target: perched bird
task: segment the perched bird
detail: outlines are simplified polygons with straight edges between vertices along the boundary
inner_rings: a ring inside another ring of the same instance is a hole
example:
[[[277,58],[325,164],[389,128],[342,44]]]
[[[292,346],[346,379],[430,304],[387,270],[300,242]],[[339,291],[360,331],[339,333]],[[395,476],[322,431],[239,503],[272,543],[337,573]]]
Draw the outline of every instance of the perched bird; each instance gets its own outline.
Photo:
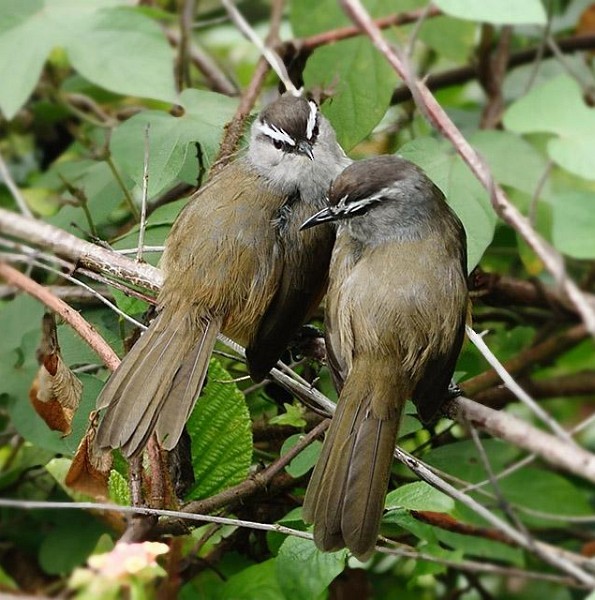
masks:
[[[328,361],[339,395],[338,405],[305,496],[303,514],[305,521],[314,524],[314,540],[320,550],[331,551],[346,547],[363,561],[372,554],[380,525],[400,419],[406,399],[412,399],[424,421],[434,418],[445,399],[463,339],[468,306],[468,291],[466,281],[466,239],[462,224],[446,202],[442,193],[416,165],[391,155],[354,162],[335,179],[330,190],[329,206],[305,221],[303,229],[335,221],[339,224],[331,264],[325,316]]]
[[[249,146],[245,155],[224,168],[192,197],[171,228],[161,263],[165,278],[158,300],[158,315],[136,343],[101,392],[97,402],[98,409],[107,409],[95,437],[98,448],[120,448],[128,458],[141,452],[154,430],[163,449],[174,448],[201,389],[217,334],[221,332],[246,347],[249,372],[256,381],[262,381],[325,292],[335,229],[329,224],[302,235],[300,226],[307,216],[323,207],[330,182],[350,161],[338,144],[332,126],[320,113],[316,102],[287,94],[265,107],[252,125]]]

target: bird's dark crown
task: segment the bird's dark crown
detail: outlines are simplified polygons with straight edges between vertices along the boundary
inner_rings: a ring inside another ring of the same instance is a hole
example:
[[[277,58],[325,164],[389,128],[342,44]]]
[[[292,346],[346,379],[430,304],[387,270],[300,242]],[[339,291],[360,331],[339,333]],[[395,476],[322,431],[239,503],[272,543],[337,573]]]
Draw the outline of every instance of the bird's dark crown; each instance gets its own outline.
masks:
[[[279,143],[289,147],[295,147],[302,143],[314,144],[318,133],[318,125],[319,113],[316,103],[303,97],[298,97],[286,94],[265,108],[259,115],[259,129],[262,134]]]
[[[350,203],[376,196],[383,190],[400,181],[419,174],[421,170],[412,163],[404,159],[391,155],[386,155],[358,161],[351,164],[337,177],[331,186],[329,194],[329,202],[332,207],[342,202]]]

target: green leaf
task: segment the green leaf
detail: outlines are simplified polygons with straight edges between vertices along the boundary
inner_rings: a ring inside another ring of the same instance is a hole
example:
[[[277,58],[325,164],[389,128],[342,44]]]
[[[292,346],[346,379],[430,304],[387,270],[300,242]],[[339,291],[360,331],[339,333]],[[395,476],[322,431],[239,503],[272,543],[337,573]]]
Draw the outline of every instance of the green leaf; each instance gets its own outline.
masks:
[[[516,0],[483,0],[479,2],[475,0],[435,0],[436,6],[450,15],[464,19],[495,24],[528,24],[545,25],[547,20],[546,12],[540,0],[524,0],[520,3]]]
[[[554,78],[542,85],[535,87],[527,94],[515,102],[506,112],[503,120],[507,129],[520,133],[547,132],[556,135],[547,143],[547,151],[552,160],[572,173],[587,179],[595,179],[595,111],[585,105],[580,84],[566,74]]]
[[[282,600],[284,597],[276,573],[276,559],[270,559],[246,568],[234,575],[228,578],[224,583],[219,585],[217,600],[253,600],[257,598],[260,600]]]
[[[188,160],[194,161],[193,182],[197,178],[199,162],[196,156],[196,143],[199,143],[206,167],[211,163],[217,151],[225,124],[232,118],[237,104],[236,100],[211,92],[188,89],[181,93],[179,102],[184,109],[184,115],[175,117],[164,111],[143,111],[125,122],[114,131],[110,146],[114,158],[124,173],[138,185],[142,186],[145,144],[145,129],[149,123],[149,178],[148,193],[151,197],[177,181]]]
[[[111,290],[118,308],[128,315],[141,315],[148,309],[148,303],[135,297],[130,296],[115,288]]]
[[[127,480],[117,470],[113,469],[110,472],[108,482],[108,493],[110,500],[117,504],[125,506],[129,506],[131,501],[130,494],[130,488]]]
[[[94,549],[100,536],[106,531],[106,527],[87,513],[77,510],[70,511],[55,511],[51,517],[52,525],[43,536],[39,550],[39,559],[40,565],[48,574],[68,574],[74,567],[83,563]]]
[[[487,474],[473,442],[468,440],[453,443],[434,449],[424,456],[424,460],[434,467],[472,483],[482,481],[487,478]],[[518,450],[513,447],[498,440],[482,440],[482,444],[494,472],[499,472],[513,460],[518,454]]]
[[[427,45],[437,52],[440,57],[447,58],[454,61],[466,62],[472,53],[475,42],[477,26],[476,24],[446,16],[440,16],[434,18],[425,20],[419,32],[419,38]]]
[[[297,600],[309,600],[319,598],[337,576],[345,569],[348,553],[347,549],[329,553],[320,552],[315,546],[313,541],[295,537],[288,537],[280,547],[276,561],[278,582],[285,597]]]
[[[553,514],[559,517],[570,516],[589,516],[593,514],[592,506],[589,505],[588,495],[564,477],[555,473],[541,469],[525,467],[498,480],[501,490],[506,500],[514,504],[539,511]],[[524,521],[546,527],[551,525],[551,520],[544,519],[531,515],[526,515],[519,512]]]
[[[77,70],[92,82],[115,92],[175,102],[176,96],[173,75],[174,54],[158,24],[130,7],[122,0],[6,0],[0,6],[0,80],[4,82],[0,89],[0,108],[8,119],[12,118],[26,101],[37,83],[44,63],[53,48],[63,47]]]
[[[270,419],[270,424],[281,425],[289,425],[297,428],[301,428],[305,426],[306,422],[304,418],[305,408],[299,404],[294,404],[284,403],[285,412],[275,416]]]
[[[32,92],[40,76],[46,58],[52,48],[58,43],[59,35],[53,28],[39,27],[43,20],[44,0],[6,0],[0,4],[0,81],[4,82],[0,87],[0,108],[7,119],[13,118]]]
[[[558,250],[569,256],[580,259],[590,259],[595,258],[595,216],[595,193],[583,191],[570,191],[557,194],[552,201],[553,215],[553,227],[552,231],[553,243]]]
[[[244,396],[218,361],[212,358],[209,370],[208,381],[187,423],[187,428],[192,440],[192,459],[196,482],[189,492],[187,498],[191,499],[204,498],[243,481],[247,476],[252,457],[252,437],[251,422]]]
[[[0,353],[7,353],[20,348],[24,336],[28,334],[37,332],[38,340],[41,336],[41,322],[44,311],[44,307],[35,299],[27,295],[22,294],[7,304],[0,304],[0,331],[3,333],[0,336]],[[0,375],[2,375],[2,369],[6,367],[5,361],[0,361]],[[0,376],[1,381],[8,381],[8,377]]]
[[[438,141],[432,138],[419,138],[401,147],[398,154],[419,165],[443,192],[448,201],[463,223],[467,235],[468,269],[472,270],[479,261],[492,239],[497,219],[485,190],[447,143]]]
[[[163,100],[167,102],[176,102],[176,94],[173,76],[174,52],[168,43],[159,24],[130,8],[114,8],[98,10],[82,23],[80,30],[70,37],[66,45],[68,55],[75,69],[82,75],[94,83],[108,90],[121,94]],[[69,16],[74,7],[80,7],[80,2],[73,0],[72,5],[67,7]]]
[[[333,90],[333,99],[322,106],[322,111],[336,129],[339,142],[347,151],[368,135],[380,121],[388,109],[397,78],[391,67],[366,36],[358,37],[318,48],[308,60],[304,73],[305,86],[309,89],[320,88]],[[308,35],[335,28],[342,23],[348,23],[345,15],[335,0],[308,0],[291,3],[291,25],[299,36]],[[368,0],[366,6],[374,16],[384,16],[394,11],[393,3],[388,0]]]
[[[122,203],[124,195],[107,164],[89,160],[76,160],[74,161],[66,161],[55,165],[54,170],[62,175],[68,183],[81,190],[85,196],[88,210],[96,227],[111,222],[111,216],[115,209]],[[78,205],[64,205],[57,214],[49,218],[48,222],[75,235],[81,236],[81,233],[73,224],[88,232],[91,228],[88,218],[82,207]]]
[[[399,507],[411,510],[441,512],[448,513],[454,509],[454,501],[443,493],[430,486],[429,484],[420,481],[400,486],[395,490],[389,493],[385,502],[385,507],[388,509]]]
[[[292,477],[296,478],[300,477],[309,471],[315,464],[321,451],[322,445],[321,441],[316,440],[300,452],[289,464],[285,469]],[[285,454],[293,448],[298,443],[303,439],[304,434],[295,434],[286,439],[280,451],[281,456]]]

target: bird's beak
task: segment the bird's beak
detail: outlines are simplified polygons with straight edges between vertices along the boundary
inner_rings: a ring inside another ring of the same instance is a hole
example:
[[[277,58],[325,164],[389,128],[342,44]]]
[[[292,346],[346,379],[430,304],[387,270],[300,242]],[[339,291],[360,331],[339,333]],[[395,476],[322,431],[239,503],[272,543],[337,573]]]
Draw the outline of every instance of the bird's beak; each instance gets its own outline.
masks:
[[[298,153],[306,156],[313,161],[314,157],[312,145],[306,141],[300,141],[298,144],[296,149]]]
[[[304,230],[323,223],[333,221],[338,218],[336,212],[332,206],[330,206],[323,209],[309,218],[300,226],[300,230]]]

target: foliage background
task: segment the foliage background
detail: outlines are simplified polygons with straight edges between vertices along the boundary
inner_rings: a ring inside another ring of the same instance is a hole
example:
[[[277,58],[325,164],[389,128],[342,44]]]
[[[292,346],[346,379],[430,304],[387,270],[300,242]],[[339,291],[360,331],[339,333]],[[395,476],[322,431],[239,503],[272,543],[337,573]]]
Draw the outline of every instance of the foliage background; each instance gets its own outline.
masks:
[[[0,131],[0,207],[24,212],[84,239],[108,241],[117,250],[136,247],[147,125],[150,148],[146,245],[160,246],[189,192],[201,183],[214,163],[235,153],[234,126],[276,94],[276,80],[216,1],[0,0]],[[428,81],[441,105],[490,168],[495,180],[536,231],[564,256],[567,277],[581,287],[592,309],[595,274],[595,128],[593,64],[595,9],[587,0],[502,1],[440,0],[431,7],[419,0],[368,0],[364,5],[376,19],[415,10],[420,20],[383,29],[388,41],[409,52],[414,69]],[[588,425],[595,389],[595,357],[591,336],[557,282],[515,227],[497,217],[489,195],[452,148],[423,117],[385,58],[364,35],[345,35],[350,20],[335,0],[241,2],[240,7],[260,36],[269,40],[287,60],[297,43],[311,52],[302,75],[307,89],[331,95],[322,108],[352,158],[396,152],[422,166],[445,193],[466,226],[474,290],[474,325],[493,351],[563,429],[583,425],[574,439],[587,450],[595,448],[595,429]],[[499,534],[472,510],[420,481],[401,464],[395,464],[382,533],[402,545],[362,566],[344,552],[322,556],[309,540],[234,526],[204,525],[171,539],[165,577],[142,585],[143,593],[213,598],[339,598],[345,595],[384,598],[583,598],[587,586]],[[222,515],[305,530],[298,508],[320,444],[302,441],[321,419],[277,385],[230,381],[246,373],[241,361],[220,353],[213,361],[210,384],[189,423],[195,479],[183,501],[199,501]],[[585,560],[593,554],[593,486],[587,479],[550,466],[541,458],[523,461],[528,451],[506,439],[477,439],[466,426],[443,419],[431,431],[423,428],[409,409],[399,444],[533,541],[539,539],[589,572]],[[65,324],[58,327],[62,355],[84,384],[83,398],[68,437],[49,431],[26,399],[38,367],[35,356],[44,306],[6,284],[0,290],[0,487],[2,498],[68,501],[79,497],[62,482],[107,372],[91,349]],[[75,567],[112,546],[119,530],[99,516],[79,511],[25,511],[1,506],[0,589],[54,594],[64,589]],[[75,297],[59,274],[65,267],[47,252],[31,257],[26,238],[8,240],[0,223],[1,260],[22,265],[27,275],[71,302],[121,356],[134,327],[88,294]],[[494,379],[481,353],[467,343],[456,370],[468,396],[544,429],[541,420]],[[240,500],[221,501],[223,490],[246,481],[301,442],[306,450],[267,479],[264,489],[241,488]],[[147,305],[74,272],[128,314],[141,320]],[[329,397],[335,398],[325,369],[302,359],[294,368]],[[112,500],[128,502],[125,464],[116,460],[109,491]],[[159,252],[149,252],[146,259],[156,265]]]

